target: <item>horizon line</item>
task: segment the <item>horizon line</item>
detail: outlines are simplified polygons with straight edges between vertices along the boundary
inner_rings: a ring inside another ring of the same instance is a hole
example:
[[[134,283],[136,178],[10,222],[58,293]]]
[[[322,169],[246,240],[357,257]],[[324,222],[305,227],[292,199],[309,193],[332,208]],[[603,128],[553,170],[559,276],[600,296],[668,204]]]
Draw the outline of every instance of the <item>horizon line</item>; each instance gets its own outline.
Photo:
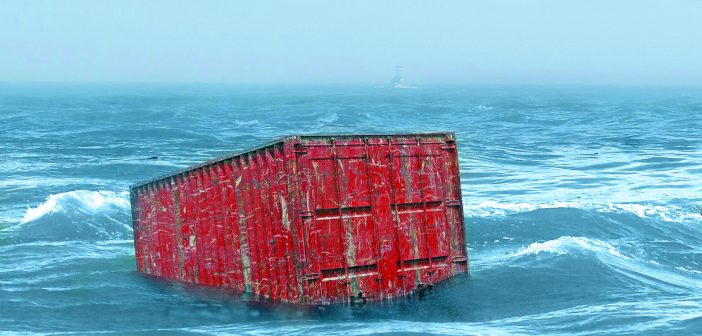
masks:
[[[59,80],[21,80],[17,81],[7,80],[0,80],[0,85],[142,85],[147,86],[152,85],[156,86],[167,85],[222,85],[245,86],[340,86],[368,87],[369,86],[380,88],[389,87],[388,83],[368,82],[247,82],[225,81],[150,81],[136,80],[132,81],[112,80],[99,81]],[[501,86],[508,87],[512,86],[533,87],[553,87],[557,86],[570,87],[654,87],[681,88],[698,88],[702,87],[702,83],[693,84],[689,83],[635,83],[613,82],[495,82],[429,82],[424,84],[418,83],[412,83],[419,89],[434,87],[459,86]]]

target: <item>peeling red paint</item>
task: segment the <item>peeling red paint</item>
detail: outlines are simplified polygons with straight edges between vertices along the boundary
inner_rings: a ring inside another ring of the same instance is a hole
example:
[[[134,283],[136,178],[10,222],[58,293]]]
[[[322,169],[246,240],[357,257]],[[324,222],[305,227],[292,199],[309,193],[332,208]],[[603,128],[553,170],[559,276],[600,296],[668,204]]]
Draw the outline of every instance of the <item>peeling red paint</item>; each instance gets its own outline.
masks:
[[[197,166],[133,186],[131,192],[137,271],[171,280],[225,287],[257,299],[309,304],[352,303],[359,300],[384,300],[408,294],[468,270],[456,143],[452,133],[378,135],[292,136],[248,152],[210,161]]]

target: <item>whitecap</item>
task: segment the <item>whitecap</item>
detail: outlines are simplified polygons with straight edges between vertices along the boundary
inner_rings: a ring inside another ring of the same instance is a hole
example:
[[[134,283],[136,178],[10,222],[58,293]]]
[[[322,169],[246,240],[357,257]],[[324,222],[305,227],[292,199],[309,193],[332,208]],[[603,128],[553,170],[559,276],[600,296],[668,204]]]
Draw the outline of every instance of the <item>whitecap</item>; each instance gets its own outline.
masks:
[[[695,212],[691,212],[681,207],[669,207],[657,205],[646,205],[631,203],[625,203],[619,204],[613,203],[609,203],[599,209],[600,211],[619,212],[627,212],[632,213],[641,218],[658,218],[664,221],[668,221],[673,222],[702,220],[702,214]]]
[[[612,245],[604,241],[585,237],[569,236],[563,236],[556,239],[550,240],[543,242],[535,242],[524,248],[513,255],[513,256],[536,255],[543,253],[548,253],[557,255],[570,254],[576,252],[590,251],[596,253],[607,253],[613,256],[622,257],[626,258]]]
[[[493,201],[484,201],[478,204],[469,204],[464,207],[464,213],[470,217],[485,217],[504,216],[512,214],[528,212],[539,209],[554,208],[577,208],[581,207],[581,204],[574,202],[563,202],[559,201],[541,204],[521,203],[500,203]]]
[[[698,291],[702,290],[702,281],[684,274],[680,274],[675,268],[670,268],[653,260],[645,259],[639,256],[628,256],[623,254],[613,245],[608,242],[592,238],[572,236],[563,236],[556,239],[540,242],[536,242],[506,257],[510,259],[532,255],[538,255],[546,253],[557,256],[566,255],[587,254],[598,260],[611,269],[632,279],[645,284],[648,286],[673,293],[687,293],[691,290]]]
[[[53,194],[47,197],[45,201],[35,207],[28,207],[20,223],[31,222],[49,214],[62,212],[65,211],[66,207],[74,205],[83,211],[91,213],[97,213],[111,209],[128,209],[130,205],[127,191],[120,192],[104,191],[76,190],[57,194]]]
[[[330,124],[335,122],[338,121],[339,118],[337,114],[335,113],[331,113],[333,114],[323,116],[317,119],[318,122],[325,124]]]
[[[255,119],[253,120],[242,121],[240,120],[235,120],[235,124],[240,127],[258,126],[261,123],[257,120]]]

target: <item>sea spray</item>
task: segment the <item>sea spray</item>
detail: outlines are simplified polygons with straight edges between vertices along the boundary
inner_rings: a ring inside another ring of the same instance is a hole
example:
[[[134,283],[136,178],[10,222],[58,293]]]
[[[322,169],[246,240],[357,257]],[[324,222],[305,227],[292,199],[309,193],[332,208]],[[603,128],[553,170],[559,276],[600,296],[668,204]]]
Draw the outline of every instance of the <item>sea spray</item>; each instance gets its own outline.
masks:
[[[57,194],[53,194],[47,197],[45,201],[35,207],[28,207],[20,223],[25,223],[36,220],[50,214],[72,210],[81,211],[87,213],[96,213],[113,210],[125,209],[129,208],[128,192],[124,191],[120,192],[106,191],[76,190]]]
[[[125,239],[131,236],[130,206],[127,191],[113,191],[103,190],[93,191],[80,189],[49,195],[44,201],[36,206],[27,208],[22,218],[16,222],[20,223],[11,227],[14,241],[21,242],[44,240],[48,241],[65,240],[84,240]]]

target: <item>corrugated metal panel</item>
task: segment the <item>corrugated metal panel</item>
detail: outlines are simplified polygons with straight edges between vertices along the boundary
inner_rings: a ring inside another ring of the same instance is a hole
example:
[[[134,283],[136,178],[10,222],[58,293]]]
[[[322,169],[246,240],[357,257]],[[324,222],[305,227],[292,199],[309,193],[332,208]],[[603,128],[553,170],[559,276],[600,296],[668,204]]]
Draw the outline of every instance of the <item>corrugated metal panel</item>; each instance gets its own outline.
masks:
[[[229,287],[257,298],[284,302],[318,304],[386,299],[407,294],[468,270],[455,140],[452,133],[435,134],[292,136],[248,152],[232,155],[133,186],[132,197],[137,268],[141,272],[169,279],[208,285]]]

